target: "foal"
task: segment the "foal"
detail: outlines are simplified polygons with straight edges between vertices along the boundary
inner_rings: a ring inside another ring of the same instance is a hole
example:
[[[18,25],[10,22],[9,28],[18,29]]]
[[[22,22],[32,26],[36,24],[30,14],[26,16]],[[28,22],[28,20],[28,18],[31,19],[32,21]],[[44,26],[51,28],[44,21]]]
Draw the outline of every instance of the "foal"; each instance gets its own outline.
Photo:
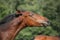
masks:
[[[37,35],[39,36],[36,36],[34,40],[60,40],[60,38],[59,37],[51,36],[41,35]]]
[[[0,40],[14,40],[15,37],[20,30],[21,32],[21,30],[29,25],[30,26],[45,26],[49,25],[49,20],[48,19],[44,17],[39,15],[32,12],[24,11],[25,12],[22,11],[20,12],[18,12],[18,13],[6,16],[1,22],[0,20]]]

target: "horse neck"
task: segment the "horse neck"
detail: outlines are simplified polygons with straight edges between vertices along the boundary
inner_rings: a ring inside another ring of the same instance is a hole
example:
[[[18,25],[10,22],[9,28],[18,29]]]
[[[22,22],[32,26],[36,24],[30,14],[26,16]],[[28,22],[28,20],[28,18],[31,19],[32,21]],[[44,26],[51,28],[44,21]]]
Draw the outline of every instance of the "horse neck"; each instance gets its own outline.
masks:
[[[25,23],[24,20],[25,22],[24,18],[20,17],[21,18],[17,18],[10,23],[11,26],[9,27],[13,30],[15,30],[19,29],[20,30],[25,27]]]
[[[15,40],[14,39],[19,31],[21,31],[24,27],[25,29],[25,25],[26,26],[24,22],[26,21],[23,21],[18,27],[13,36],[11,39],[11,40]]]
[[[19,31],[23,29],[26,25],[25,26],[25,22],[24,18],[20,17],[18,18],[16,18],[9,23],[9,28],[7,30],[2,32],[3,38],[2,39],[4,40],[13,40]],[[5,36],[5,39],[4,39],[4,35],[9,35],[7,36]],[[8,37],[8,39],[6,38]]]
[[[23,28],[25,28],[26,25],[25,24],[26,24],[24,19],[20,18],[20,20],[17,20],[18,21],[18,23],[15,20],[13,24],[13,28],[15,28],[15,33],[13,34],[13,37],[11,38],[13,40],[15,37],[17,33],[23,29]],[[19,24],[18,26],[17,24]],[[20,21],[20,22],[19,22]],[[16,27],[16,28],[15,27]]]

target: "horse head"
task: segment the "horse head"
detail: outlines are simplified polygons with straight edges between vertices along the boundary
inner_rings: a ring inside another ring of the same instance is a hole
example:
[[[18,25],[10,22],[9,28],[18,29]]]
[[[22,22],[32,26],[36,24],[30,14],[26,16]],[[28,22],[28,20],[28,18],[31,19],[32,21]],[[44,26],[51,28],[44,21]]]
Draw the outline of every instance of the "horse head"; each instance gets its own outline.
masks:
[[[27,11],[23,11],[22,13],[22,11],[18,11],[18,14],[22,14],[22,16],[23,16],[25,21],[27,25],[34,26],[46,26],[50,25],[50,23],[49,19],[36,13],[31,12]]]

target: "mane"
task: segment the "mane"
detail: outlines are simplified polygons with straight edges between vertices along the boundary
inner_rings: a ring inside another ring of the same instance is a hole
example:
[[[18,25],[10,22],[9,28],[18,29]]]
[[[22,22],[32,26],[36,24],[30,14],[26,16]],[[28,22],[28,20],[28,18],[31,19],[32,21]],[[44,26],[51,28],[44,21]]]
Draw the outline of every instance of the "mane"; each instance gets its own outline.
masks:
[[[5,23],[9,22],[15,18],[20,16],[22,14],[18,14],[14,13],[16,14],[10,14],[6,16],[0,21],[0,25]]]

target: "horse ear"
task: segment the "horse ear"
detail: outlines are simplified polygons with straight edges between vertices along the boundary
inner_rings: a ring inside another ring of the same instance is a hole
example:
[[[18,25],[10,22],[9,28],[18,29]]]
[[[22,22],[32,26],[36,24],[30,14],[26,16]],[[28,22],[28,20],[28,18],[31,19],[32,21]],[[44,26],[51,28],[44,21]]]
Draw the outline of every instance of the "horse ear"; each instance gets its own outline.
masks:
[[[21,14],[26,11],[23,10],[19,11],[21,10],[16,10],[16,14]]]
[[[22,12],[20,10],[16,10],[16,14],[20,14]]]

